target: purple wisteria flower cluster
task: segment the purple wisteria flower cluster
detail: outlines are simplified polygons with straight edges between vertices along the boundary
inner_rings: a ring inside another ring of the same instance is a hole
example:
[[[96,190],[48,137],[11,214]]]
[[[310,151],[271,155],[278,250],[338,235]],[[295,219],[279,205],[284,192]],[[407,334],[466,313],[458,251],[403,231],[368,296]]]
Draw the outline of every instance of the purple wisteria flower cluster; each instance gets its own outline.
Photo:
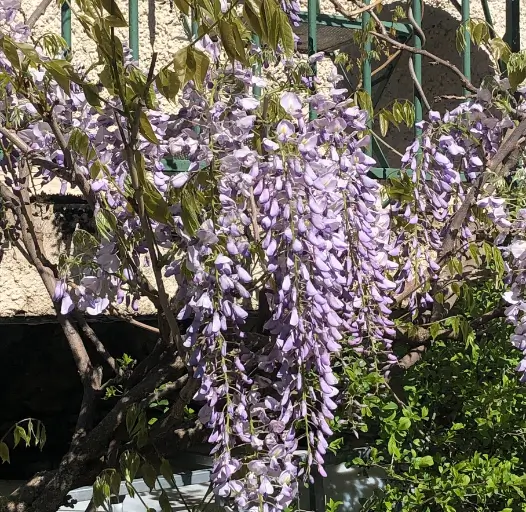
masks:
[[[172,300],[179,320],[189,323],[183,335],[189,369],[201,383],[197,398],[204,402],[198,416],[209,428],[215,458],[213,480],[217,494],[243,509],[283,510],[297,495],[299,482],[316,466],[322,475],[338,393],[338,383],[332,369],[332,358],[346,344],[361,352],[378,346],[394,361],[389,349],[393,332],[388,294],[397,286],[388,276],[397,267],[391,260],[391,235],[388,210],[382,207],[380,185],[367,174],[376,162],[363,151],[369,140],[360,136],[366,127],[367,115],[345,98],[345,90],[335,89],[328,95],[317,94],[307,98],[292,92],[279,93],[278,100],[285,115],[265,128],[261,123],[261,100],[251,94],[253,85],[264,86],[266,82],[238,64],[220,67],[217,42],[204,37],[198,46],[219,64],[208,72],[203,89],[190,82],[182,92],[179,111],[171,116],[151,108],[144,111],[158,144],[141,135],[138,144],[144,172],[153,189],[151,197],[167,205],[168,216],[149,219],[157,247],[163,254],[164,278],[177,280],[177,292]],[[88,182],[95,201],[95,217],[103,220],[106,226],[91,259],[57,281],[54,298],[64,316],[75,309],[96,316],[123,302],[136,311],[143,292],[137,282],[148,262],[145,229],[130,203],[133,193],[125,142],[127,122],[120,101],[112,96],[96,108],[90,105],[82,87],[73,83],[66,92],[43,69],[30,69],[33,87],[44,92],[52,115],[40,115],[22,91],[8,90],[4,100],[25,105],[17,134],[35,152],[59,166],[72,165]],[[264,341],[253,342],[243,327],[256,294],[263,289],[272,307]],[[185,201],[192,195],[210,198],[197,213],[198,229],[189,229]],[[189,163],[189,171],[168,175],[163,171],[163,157],[184,154]],[[73,182],[45,167],[37,172],[46,183],[61,179],[63,194]],[[5,167],[5,182],[17,189],[17,163]],[[307,447],[306,465],[301,464],[296,450]],[[125,52],[125,69],[131,73],[136,65]],[[8,59],[0,60],[1,72],[12,74]],[[57,135],[57,125],[68,145],[69,156]],[[309,107],[317,113],[316,120],[308,120]]]
[[[401,295],[415,283],[425,283],[429,277],[436,279],[445,261],[440,261],[440,256],[447,229],[452,217],[464,201],[466,188],[476,180],[484,170],[485,160],[495,154],[501,143],[505,130],[513,124],[509,117],[497,118],[480,102],[470,100],[441,116],[439,112],[429,111],[429,121],[419,124],[423,132],[420,140],[415,140],[407,149],[401,161],[411,182],[409,195],[392,202],[392,211],[401,229],[397,233],[396,251],[402,262],[396,277],[397,286],[396,293]],[[408,295],[409,307],[416,314],[417,308],[429,306],[434,300],[426,290],[417,288]],[[459,233],[463,240],[468,241],[473,237],[469,226],[474,220],[471,212],[466,218]]]
[[[211,106],[191,83],[184,93],[182,110],[191,124],[200,126],[199,137],[193,132],[182,132],[175,142],[182,147],[191,139],[196,160],[211,162],[206,171],[217,185],[218,201],[210,207],[210,215],[187,245],[183,259],[170,265],[166,275],[175,275],[178,285],[179,318],[192,320],[184,339],[197,375],[203,381],[198,396],[206,402],[199,415],[212,431],[209,441],[215,444],[214,481],[218,495],[232,500],[239,509],[263,508],[282,511],[297,496],[298,478],[306,475],[316,465],[322,476],[338,389],[330,358],[345,344],[360,352],[377,345],[391,357],[391,337],[394,333],[388,295],[397,285],[387,277],[397,267],[390,261],[391,239],[388,211],[382,207],[380,184],[367,175],[375,161],[364,152],[369,140],[358,136],[366,127],[367,115],[344,97],[345,90],[335,89],[328,95],[317,94],[307,99],[291,92],[282,93],[278,101],[286,115],[260,138],[260,151],[254,143],[260,100],[247,93],[216,100]],[[241,327],[248,313],[245,304],[251,299],[255,281],[265,288],[273,312],[265,327],[271,342],[257,348],[247,343]],[[249,92],[256,78],[247,70],[234,68],[234,73]],[[296,452],[300,444],[307,447],[306,465],[299,468]],[[316,120],[308,121],[309,107],[317,113]]]
[[[239,63],[222,64],[220,43],[204,35],[195,46],[211,58],[203,84],[187,83],[180,95],[176,114],[161,112],[155,99],[141,106],[140,133],[133,162],[129,150],[130,124],[120,100],[111,93],[96,107],[88,99],[89,89],[75,83],[60,84],[41,66],[26,70],[27,90],[9,84],[0,92],[1,107],[17,106],[16,135],[35,153],[54,165],[39,167],[35,175],[47,183],[60,179],[64,195],[79,175],[87,182],[100,232],[93,251],[58,276],[54,298],[64,316],[76,310],[97,316],[122,303],[137,312],[139,300],[147,294],[141,283],[149,263],[150,230],[164,280],[175,280],[178,290],[169,300],[180,323],[187,326],[182,335],[188,371],[198,381],[199,419],[209,428],[214,462],[212,478],[216,494],[240,510],[280,511],[289,506],[314,467],[322,476],[340,388],[332,363],[343,348],[379,358],[388,368],[397,361],[391,349],[396,330],[391,315],[395,296],[404,293],[410,284],[437,276],[442,262],[438,261],[448,224],[464,200],[466,187],[482,173],[485,159],[496,153],[511,120],[494,117],[482,102],[467,102],[443,116],[431,111],[419,141],[410,145],[402,161],[408,176],[399,181],[403,190],[385,204],[382,185],[369,175],[376,162],[367,153],[367,114],[347,98],[347,90],[336,88],[337,74],[331,75],[332,88],[327,94],[265,89],[267,82]],[[522,291],[526,241],[519,237],[509,249],[520,272],[512,280],[509,315],[518,325],[513,342],[526,353],[526,307]],[[17,194],[21,189],[19,149],[13,148],[3,156],[1,180]],[[18,4],[14,0],[0,5],[0,20],[18,42],[28,37],[27,27],[17,21]],[[249,312],[264,295],[271,309],[262,334],[255,338],[245,329]],[[491,197],[479,202],[503,230],[510,228],[501,199]],[[163,158],[184,155],[189,167],[185,172],[166,173]],[[414,312],[434,299],[419,289],[408,294],[409,308]],[[0,74],[8,78],[16,75],[10,59],[0,51]],[[123,79],[139,72],[129,53],[124,51]],[[137,211],[137,196],[141,189],[147,201],[148,226]],[[297,22],[298,2],[285,0],[282,7]],[[460,236],[470,240],[469,215]],[[261,97],[253,96],[253,86],[264,89]],[[139,175],[140,187],[134,184],[134,170]],[[227,1],[221,3],[222,13],[230,9]],[[323,57],[319,53],[311,57],[312,64]],[[4,147],[10,147],[10,139],[2,136]],[[71,174],[58,173],[57,168],[67,168]],[[274,101],[271,115],[266,100]],[[307,451],[303,462],[298,449]],[[42,104],[34,105],[34,92]]]

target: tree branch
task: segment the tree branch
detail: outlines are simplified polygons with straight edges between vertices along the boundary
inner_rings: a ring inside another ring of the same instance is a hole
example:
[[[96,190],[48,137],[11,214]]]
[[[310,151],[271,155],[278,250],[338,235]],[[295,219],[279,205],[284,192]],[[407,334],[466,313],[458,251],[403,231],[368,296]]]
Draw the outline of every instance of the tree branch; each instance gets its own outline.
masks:
[[[82,332],[85,336],[92,344],[95,348],[97,352],[107,364],[113,371],[115,374],[118,370],[115,360],[107,350],[104,345],[100,340],[96,333],[86,321],[82,313],[76,310],[75,318]]]
[[[420,361],[427,350],[433,341],[432,337],[429,330],[419,326],[414,335],[410,337],[399,331],[397,333],[397,341],[401,341],[413,347],[399,360],[395,370],[391,373],[399,373],[410,368]],[[492,320],[505,317],[505,307],[501,305],[491,311],[487,312],[471,321],[471,328],[475,331],[484,327]],[[437,339],[453,340],[458,339],[458,335],[454,334],[453,330],[445,330],[437,336]]]
[[[104,418],[73,448],[64,457],[58,470],[49,474],[45,480],[41,482],[37,491],[32,493],[31,482],[18,489],[9,497],[6,511],[11,512],[53,512],[61,506],[65,495],[72,489],[81,485],[86,473],[86,468],[92,465],[100,469],[100,459],[106,454],[109,444],[114,437],[116,430],[125,422],[126,412],[130,406],[153,397],[156,389],[170,378],[174,371],[184,371],[186,367],[181,358],[177,357],[171,364],[158,365],[154,368],[135,386],[131,389],[121,398]]]
[[[40,4],[36,8],[28,19],[26,23],[29,28],[32,30],[39,19],[45,12],[53,0],[42,0]]]
[[[170,306],[170,300],[165,288],[156,248],[154,235],[151,227],[150,220],[146,212],[143,189],[138,173],[137,167],[134,156],[134,150],[138,136],[140,119],[140,112],[143,105],[144,98],[140,98],[134,113],[129,112],[129,121],[134,123],[130,126],[130,141],[122,140],[126,150],[126,156],[136,203],[137,203],[137,212],[145,235],[148,252],[151,262],[157,288],[159,303],[168,323],[177,347],[178,353],[185,354],[185,349],[175,316]],[[144,90],[146,95],[154,76],[154,71],[157,57],[157,53],[153,53],[151,62]],[[123,91],[117,69],[114,67],[115,78],[117,82],[121,102],[124,107],[127,101]]]
[[[426,57],[435,62],[449,69],[455,73],[465,88],[472,92],[477,92],[477,89],[460,70],[459,68],[450,62],[441,58],[426,50],[417,48],[397,41],[391,37],[371,30],[370,34],[380,39],[385,41],[395,48],[415,54],[419,54]],[[334,3],[334,0],[330,1]]]
[[[36,152],[15,132],[5,127],[0,125],[0,133],[20,151],[22,152],[24,157],[33,165],[46,169],[52,172],[60,178],[78,187],[91,208],[95,208],[96,200],[95,195],[85,177],[79,172],[75,172],[76,164],[71,160],[73,166],[70,170],[42,157]],[[64,138],[53,116],[50,116],[50,124],[61,149],[64,153],[64,147],[71,158],[71,153],[68,148]]]
[[[27,188],[29,168],[25,161],[19,164],[21,188],[16,195],[0,182],[0,194],[19,222],[21,239],[31,263],[38,272],[51,299],[54,295],[57,278],[53,270],[43,257],[44,251],[34,233],[34,228],[27,207],[29,203],[29,193]],[[67,340],[84,388],[83,400],[77,423],[75,436],[72,443],[76,443],[79,436],[82,437],[91,420],[92,407],[95,391],[100,388],[100,372],[93,367],[81,337],[70,319],[60,313],[60,305],[53,302],[58,321],[61,326]]]

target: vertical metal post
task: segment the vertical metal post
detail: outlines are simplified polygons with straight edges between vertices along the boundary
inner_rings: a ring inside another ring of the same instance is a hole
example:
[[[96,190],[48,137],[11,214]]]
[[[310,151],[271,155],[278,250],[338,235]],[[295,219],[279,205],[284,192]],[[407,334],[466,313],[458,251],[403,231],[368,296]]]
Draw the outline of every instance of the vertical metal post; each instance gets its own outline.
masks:
[[[65,0],[61,6],[61,33],[62,37],[66,42],[68,46],[71,52],[72,37],[71,22],[71,11],[70,6],[68,0]]]
[[[493,26],[493,22],[491,14],[491,11],[489,7],[488,0],[481,0],[483,10],[486,23],[489,25],[490,35],[492,38],[496,37],[496,34]]]
[[[506,27],[505,40],[510,47],[513,53],[520,51],[520,0],[506,0]]]
[[[129,42],[132,55],[135,60],[139,60],[139,19],[138,4],[138,0],[129,0]]]
[[[195,13],[193,9],[191,12],[191,24],[192,36],[192,40],[194,40],[197,38],[198,32],[198,24],[195,18]]]
[[[415,86],[414,91],[415,125],[423,120],[423,115],[422,100]],[[414,54],[411,58],[413,59],[413,65],[417,81],[422,85],[422,55],[418,54]],[[413,0],[412,3],[413,16],[418,26],[421,26],[422,15],[421,0]],[[414,44],[415,48],[422,49],[422,40],[418,33],[414,33]],[[419,137],[421,134],[421,128],[415,127],[415,137]]]
[[[253,71],[254,75],[259,76],[261,75],[261,65],[259,59],[258,61],[253,67]],[[261,87],[254,85],[253,88],[253,93],[256,98],[259,98],[261,95]],[[254,45],[258,47],[260,46],[260,41],[259,36],[258,36],[254,34],[252,38]]]
[[[192,41],[195,41],[198,36],[198,32],[199,26],[197,21],[196,20],[195,12],[192,8],[190,15],[191,15],[191,23]],[[196,134],[200,134],[201,132],[201,127],[198,125],[194,125],[193,129]]]
[[[364,91],[372,98],[371,64],[369,56],[371,49],[371,39],[367,35],[364,46],[365,58],[362,65],[362,82]],[[370,13],[365,12],[362,17],[362,29],[364,33],[369,29],[370,17]],[[367,148],[367,152],[370,156],[372,153],[372,134],[371,137],[371,141]],[[372,129],[372,119],[368,119],[368,127]],[[370,0],[365,0],[366,5],[370,5]]]
[[[463,72],[466,77],[471,81],[471,40],[470,33],[468,29],[468,22],[470,18],[470,0],[462,0],[462,21],[465,46],[463,53]],[[463,93],[464,95],[468,95],[469,91],[464,88]]]
[[[311,56],[317,52],[317,13],[318,7],[317,0],[308,0],[308,7],[307,5],[308,13],[308,55]],[[311,120],[316,118],[316,114],[311,108],[309,111],[309,119]],[[313,75],[316,76],[317,70],[316,62],[311,65],[313,71]]]
[[[312,512],[326,512],[326,499],[323,479],[316,470],[312,471],[314,482],[309,485],[309,494],[310,508]]]

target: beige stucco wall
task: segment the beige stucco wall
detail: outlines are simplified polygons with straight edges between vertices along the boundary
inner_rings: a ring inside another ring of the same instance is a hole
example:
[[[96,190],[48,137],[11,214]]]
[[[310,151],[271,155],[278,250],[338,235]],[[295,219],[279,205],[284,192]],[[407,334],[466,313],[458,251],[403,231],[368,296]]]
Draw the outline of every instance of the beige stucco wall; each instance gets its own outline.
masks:
[[[53,313],[50,300],[36,272],[14,248],[6,249],[0,264],[0,317],[19,315],[47,315]],[[185,33],[176,10],[172,10],[169,0],[139,0],[140,24],[140,64],[147,67],[153,50],[159,53],[159,64],[167,62],[175,51],[187,42]],[[425,1],[423,28],[427,36],[427,49],[460,66],[461,60],[455,49],[455,33],[460,17],[454,6],[446,0]],[[438,95],[461,93],[461,88],[451,72],[441,67],[429,65],[426,61],[423,70],[424,87],[430,102]],[[412,98],[412,85],[407,68],[407,55],[403,55],[384,93],[379,106],[386,105],[395,98]],[[53,222],[52,209],[48,206],[42,208],[43,222],[37,221],[50,258],[55,261],[60,252],[66,250],[66,244],[61,241]],[[77,63],[89,64],[95,57],[93,45],[84,37],[79,24],[73,17],[73,40],[74,58]],[[60,19],[56,2],[52,2],[45,15],[40,19],[35,28],[36,33],[47,31],[60,32]],[[488,0],[497,34],[503,36],[505,28],[505,0]],[[473,50],[473,81],[476,85],[483,76],[491,72],[487,56],[481,51]],[[403,149],[412,136],[409,130],[388,134],[389,142],[399,150]],[[526,43],[526,0],[521,0],[522,20],[522,44]],[[483,18],[483,13],[480,1],[472,0],[471,11],[472,17]],[[41,0],[21,0],[25,13],[30,14]],[[401,3],[388,1],[381,16],[388,20],[393,6]],[[321,0],[321,10],[325,13],[335,12],[329,0]],[[327,64],[319,66],[321,78],[325,77],[329,68]],[[142,314],[151,311],[147,301],[143,301],[141,308]],[[439,109],[447,108],[452,102],[442,102],[434,105]],[[121,9],[127,14],[126,1],[120,0]],[[126,32],[122,30],[122,39],[126,41]]]
[[[13,247],[5,246],[3,257],[0,250],[0,281],[1,285],[0,300],[0,317],[27,316],[45,316],[54,314],[53,305],[45,288],[38,274],[17,249]],[[50,204],[31,205],[37,239],[41,241],[46,256],[53,264],[57,263],[60,254],[72,255],[72,237],[61,230],[63,205],[57,206]],[[75,223],[81,224],[87,220],[87,216],[80,210],[76,210],[74,214],[68,217],[68,230]],[[149,300],[143,297],[139,305],[139,313],[143,315],[156,313]],[[167,292],[171,295],[176,292],[174,278],[165,281]],[[155,279],[150,267],[143,267],[145,277],[154,285]],[[126,310],[124,305],[118,308],[123,314]]]

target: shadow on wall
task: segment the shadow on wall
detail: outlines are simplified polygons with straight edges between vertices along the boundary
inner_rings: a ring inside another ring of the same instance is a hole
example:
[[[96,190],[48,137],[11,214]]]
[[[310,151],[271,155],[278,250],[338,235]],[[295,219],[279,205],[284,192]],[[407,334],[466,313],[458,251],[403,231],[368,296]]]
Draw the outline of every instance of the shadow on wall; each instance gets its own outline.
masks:
[[[11,464],[0,464],[0,479],[27,479],[37,472],[55,468],[68,448],[77,418],[82,396],[82,386],[67,342],[59,325],[54,322],[36,325],[22,324],[0,324],[0,359],[4,361],[0,377],[0,438],[4,435],[16,421],[31,417],[43,421],[47,432],[47,441],[42,452],[36,447],[18,446],[11,454]],[[93,323],[92,327],[105,343],[110,353],[118,358],[124,353],[139,361],[150,352],[156,340],[156,335],[127,323],[114,321]],[[93,363],[103,365],[106,379],[112,376],[89,344],[87,348]],[[13,438],[10,434],[5,440],[12,448]],[[108,409],[112,407],[112,400],[106,402]]]
[[[462,70],[462,57],[456,49],[456,34],[460,21],[444,10],[426,4],[421,27],[427,39],[424,49],[453,64]],[[453,109],[459,104],[459,99],[440,99],[439,96],[462,95],[462,86],[454,72],[446,67],[432,63],[429,58],[423,57],[422,74],[422,86],[432,109],[442,112]],[[397,64],[375,106],[375,112],[384,107],[388,107],[397,99],[413,101],[413,85],[408,66],[409,54],[405,51],[400,57]],[[471,55],[471,66],[472,82],[477,88],[484,77],[494,74],[491,60],[484,51],[472,46]],[[403,153],[414,137],[412,129],[401,127],[399,131],[392,126],[384,139],[398,151]],[[392,14],[397,5],[404,7],[401,1],[385,6],[380,17],[385,21],[392,21]],[[382,145],[382,149],[393,168],[399,165],[400,157]],[[354,71],[347,77],[349,90],[352,91],[356,89],[360,77]],[[355,59],[359,52],[350,45],[341,49]],[[385,60],[372,62],[373,71],[383,64]],[[372,91],[378,95],[383,84],[378,84]],[[424,119],[428,118],[424,106]],[[379,133],[379,129],[375,125],[375,133]]]
[[[384,487],[384,480],[386,473],[382,470],[378,468],[369,469],[366,473],[363,468],[351,467],[346,468],[345,463],[334,465],[329,465],[325,466],[327,477],[323,479],[323,484],[327,503],[330,499],[342,502],[339,508],[339,512],[360,512],[367,501],[375,494],[381,491]],[[300,495],[300,509],[305,510],[311,510],[308,489],[302,489]]]

